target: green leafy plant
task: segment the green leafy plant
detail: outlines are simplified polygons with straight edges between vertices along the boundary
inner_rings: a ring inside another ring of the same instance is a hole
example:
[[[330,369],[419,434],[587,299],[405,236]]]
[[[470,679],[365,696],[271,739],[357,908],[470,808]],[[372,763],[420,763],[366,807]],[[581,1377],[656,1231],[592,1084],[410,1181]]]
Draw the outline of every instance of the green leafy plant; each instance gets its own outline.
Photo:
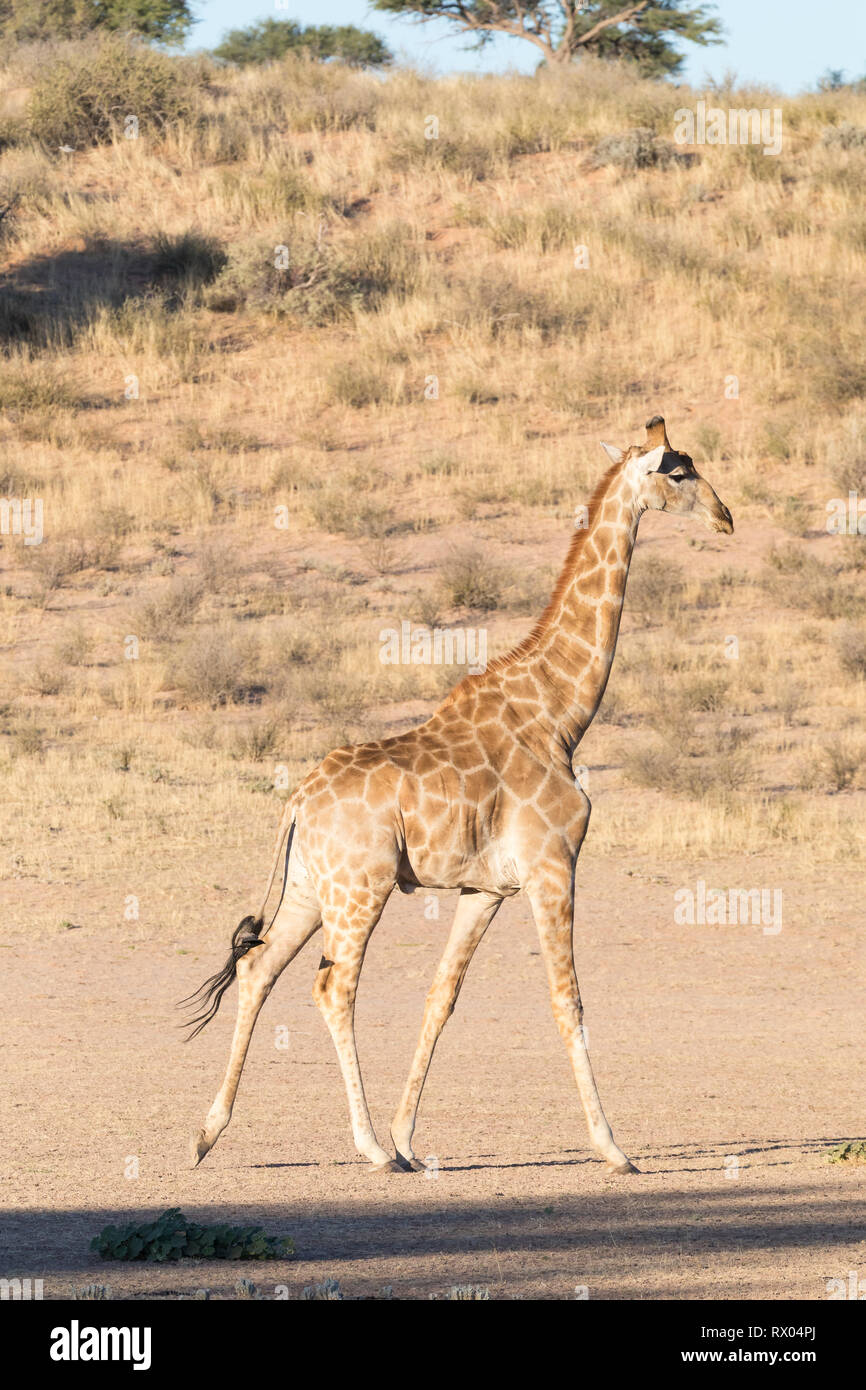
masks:
[[[866,1140],[846,1141],[832,1149],[827,1156],[827,1161],[831,1163],[848,1162],[866,1162]]]
[[[123,1227],[107,1226],[91,1241],[90,1248],[106,1260],[169,1262],[185,1258],[214,1259],[247,1259],[262,1260],[286,1258],[295,1253],[291,1238],[266,1236],[260,1226],[234,1227],[226,1225],[204,1226],[188,1221],[177,1207],[165,1211],[153,1221],[138,1226],[131,1224]]]

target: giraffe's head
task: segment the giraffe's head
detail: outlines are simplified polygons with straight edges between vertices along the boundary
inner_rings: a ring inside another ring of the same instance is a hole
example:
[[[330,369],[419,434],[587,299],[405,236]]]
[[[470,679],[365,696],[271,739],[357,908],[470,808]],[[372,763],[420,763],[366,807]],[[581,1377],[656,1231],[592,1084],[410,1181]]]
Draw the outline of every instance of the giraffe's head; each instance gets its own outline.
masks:
[[[729,534],[733,532],[733,521],[729,511],[706,480],[700,476],[688,455],[674,450],[668,441],[663,417],[655,416],[647,424],[647,438],[644,445],[632,445],[626,451],[602,442],[603,449],[615,463],[624,463],[623,474],[628,485],[632,487],[642,510],[652,509],[681,515],[695,514],[709,530]]]

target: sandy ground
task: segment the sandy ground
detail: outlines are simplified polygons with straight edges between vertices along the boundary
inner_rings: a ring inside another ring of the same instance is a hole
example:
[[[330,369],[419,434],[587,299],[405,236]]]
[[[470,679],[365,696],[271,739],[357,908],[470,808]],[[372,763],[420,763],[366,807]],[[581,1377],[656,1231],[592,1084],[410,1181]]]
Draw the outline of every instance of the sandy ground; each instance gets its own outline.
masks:
[[[258,1024],[232,1124],[199,1170],[187,1168],[187,1140],[216,1091],[233,1022],[234,992],[214,1025],[192,1044],[182,1045],[173,1003],[221,963],[238,911],[200,907],[196,863],[185,885],[163,882],[165,901],[190,893],[188,927],[103,922],[94,890],[81,898],[80,928],[34,937],[27,932],[28,900],[51,890],[32,882],[4,884],[2,912],[10,927],[3,952],[2,1276],[44,1278],[45,1297],[67,1297],[71,1285],[108,1282],[115,1298],[210,1290],[229,1294],[237,1277],[251,1276],[265,1293],[336,1277],[347,1296],[439,1297],[456,1282],[488,1286],[491,1298],[708,1299],[825,1299],[830,1278],[866,1277],[866,1166],[826,1163],[832,1144],[864,1135],[862,884],[843,869],[750,860],[716,865],[630,865],[594,857],[588,842],[580,871],[575,945],[591,1049],[604,1104],[618,1140],[642,1170],[639,1176],[615,1179],[591,1156],[567,1057],[551,1018],[544,974],[527,902],[507,901],[483,942],[437,1052],[423,1100],[415,1147],[437,1172],[376,1176],[354,1154],[335,1054],[309,993],[321,946],[315,938],[280,981]],[[359,997],[358,1036],[371,1110],[383,1143],[408,1069],[428,984],[450,920],[452,902],[443,894],[439,922],[424,920],[423,901],[395,894],[371,942]],[[102,1225],[152,1214],[172,1205],[199,1220],[255,1221],[296,1241],[297,1257],[284,1263],[104,1265],[87,1247]],[[780,884],[785,889],[783,929],[770,935],[757,926],[687,926],[674,923],[673,890],[698,878],[721,885]],[[270,827],[238,871],[253,897],[269,849]]]

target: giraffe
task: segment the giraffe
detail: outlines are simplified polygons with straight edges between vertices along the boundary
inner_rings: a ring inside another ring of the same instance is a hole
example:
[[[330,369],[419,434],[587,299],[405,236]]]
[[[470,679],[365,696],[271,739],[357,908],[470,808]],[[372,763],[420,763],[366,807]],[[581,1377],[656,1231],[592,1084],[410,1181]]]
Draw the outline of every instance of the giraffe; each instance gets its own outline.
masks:
[[[202,1010],[192,1021],[193,1036],[214,1017],[226,988],[238,978],[238,1008],[228,1067],[216,1099],[190,1145],[193,1164],[201,1162],[228,1123],[253,1029],[261,1007],[283,969],[320,928],[324,948],[312,991],[335,1045],[344,1082],[356,1150],[379,1172],[422,1170],[411,1145],[421,1093],[440,1032],[451,1013],[474,952],[504,899],[523,890],[529,899],[547,975],[554,1017],[568,1052],[594,1151],[617,1175],[638,1171],[616,1143],[599,1099],[584,1035],[583,1013],[573,955],[574,880],[577,858],[589,824],[590,802],[573,771],[572,758],[602,699],[614,657],[629,566],[641,515],[648,509],[697,516],[711,531],[732,533],[731,514],[685,454],[672,450],[661,415],[646,424],[646,442],[623,449],[602,443],[610,463],[590,501],[586,526],[576,530],[561,574],[543,615],[528,637],[482,672],[464,677],[425,723],[398,736],[332,751],[289,797],[281,819],[262,907],[236,927],[227,964],[191,997]],[[396,1158],[379,1144],[370,1119],[354,1037],[354,1005],[367,944],[394,886],[409,894],[418,887],[459,890],[455,919],[426,1000],[419,1042],[390,1132]],[[264,931],[265,909],[286,844],[283,892],[275,916]]]

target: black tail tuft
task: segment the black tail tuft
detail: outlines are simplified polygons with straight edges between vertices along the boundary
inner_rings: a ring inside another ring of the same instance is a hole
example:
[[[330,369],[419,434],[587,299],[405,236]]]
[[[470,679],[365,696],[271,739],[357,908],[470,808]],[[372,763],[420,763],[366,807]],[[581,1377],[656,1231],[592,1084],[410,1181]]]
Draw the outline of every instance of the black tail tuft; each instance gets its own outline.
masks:
[[[238,961],[253,947],[264,944],[259,938],[264,919],[245,916],[233,933],[230,953],[222,970],[208,979],[191,995],[180,1001],[180,1005],[191,1004],[195,1007],[202,1007],[202,1012],[190,1020],[186,1026],[193,1028],[185,1041],[190,1041],[213,1019],[217,1012],[224,994],[236,977]]]

